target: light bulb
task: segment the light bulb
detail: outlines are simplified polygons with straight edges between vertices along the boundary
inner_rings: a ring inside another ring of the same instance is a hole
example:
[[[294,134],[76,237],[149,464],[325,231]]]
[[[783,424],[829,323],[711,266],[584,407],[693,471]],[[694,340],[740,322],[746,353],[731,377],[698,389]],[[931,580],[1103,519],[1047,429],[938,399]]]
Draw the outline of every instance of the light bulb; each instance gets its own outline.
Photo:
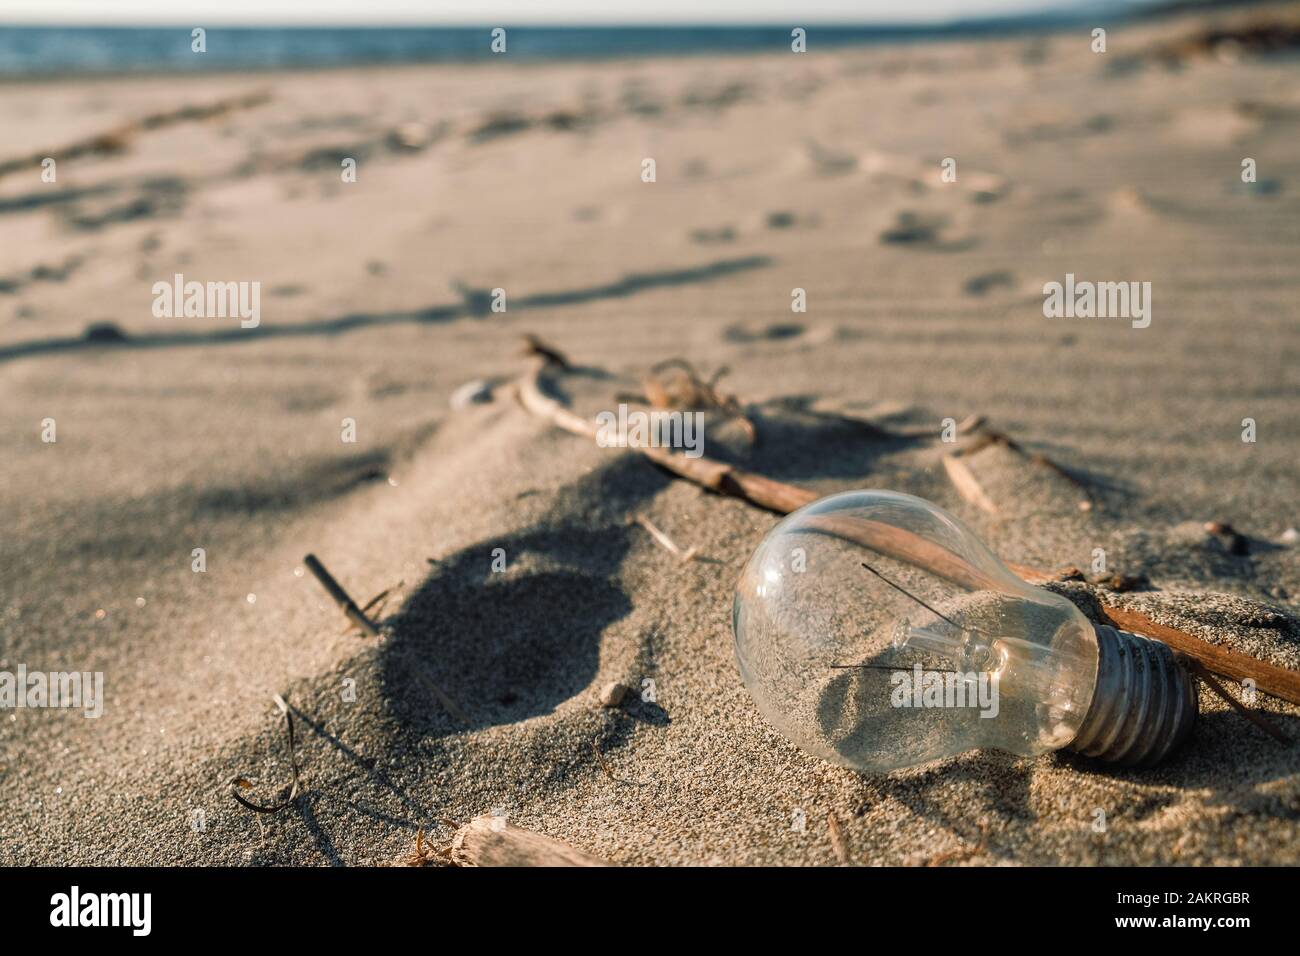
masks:
[[[734,600],[733,624],[741,678],[766,718],[796,744],[816,756],[866,772],[885,772],[987,747],[1029,757],[1064,747],[1122,764],[1150,764],[1166,757],[1188,734],[1199,712],[1194,682],[1165,644],[1105,626],[1094,626],[1069,600],[1020,580],[955,517],[921,498],[889,491],[857,491],[828,496],[786,516],[763,540],[743,570]]]

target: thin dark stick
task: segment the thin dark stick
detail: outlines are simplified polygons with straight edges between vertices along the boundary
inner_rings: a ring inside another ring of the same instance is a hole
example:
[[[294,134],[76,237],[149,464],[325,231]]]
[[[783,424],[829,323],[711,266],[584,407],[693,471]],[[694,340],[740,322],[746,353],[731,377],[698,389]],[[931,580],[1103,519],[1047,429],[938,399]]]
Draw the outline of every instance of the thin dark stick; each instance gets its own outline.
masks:
[[[314,554],[307,554],[304,559],[304,563],[308,569],[342,610],[345,616],[368,636],[377,639],[382,635],[378,629],[342,587],[324,567]]]

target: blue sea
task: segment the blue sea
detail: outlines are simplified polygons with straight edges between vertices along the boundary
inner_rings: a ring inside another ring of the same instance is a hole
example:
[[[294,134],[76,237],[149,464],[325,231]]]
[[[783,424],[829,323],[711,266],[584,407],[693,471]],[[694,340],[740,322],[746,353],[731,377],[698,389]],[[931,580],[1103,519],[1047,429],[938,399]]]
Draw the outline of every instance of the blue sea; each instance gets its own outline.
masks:
[[[0,77],[80,73],[182,72],[325,67],[367,64],[479,61],[492,57],[490,27],[206,27],[206,53],[192,53],[190,27],[0,27]],[[507,27],[507,54],[513,60],[588,59],[659,55],[692,55],[790,49],[791,26],[713,26]],[[1088,15],[1077,9],[1037,16],[964,22],[941,26],[907,27],[807,25],[809,51],[855,44],[873,44],[981,36],[1005,36],[1011,33],[1051,29],[1097,21],[1096,4]],[[1122,16],[1117,7],[1108,19],[1112,24]]]

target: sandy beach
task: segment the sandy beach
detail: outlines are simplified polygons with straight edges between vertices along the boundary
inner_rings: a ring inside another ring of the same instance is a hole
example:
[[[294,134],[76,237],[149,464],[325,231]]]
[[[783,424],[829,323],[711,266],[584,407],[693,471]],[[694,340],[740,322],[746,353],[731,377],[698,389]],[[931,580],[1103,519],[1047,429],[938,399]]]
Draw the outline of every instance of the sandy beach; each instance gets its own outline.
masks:
[[[981,751],[873,778],[807,756],[764,721],[739,678],[730,624],[739,571],[778,516],[670,476],[633,451],[602,447],[530,415],[515,397],[531,333],[571,363],[548,374],[550,393],[587,418],[644,395],[656,364],[684,358],[743,414],[708,413],[704,454],[818,492],[887,487],[928,498],[960,516],[1009,562],[1088,570],[1099,547],[1122,584],[1054,584],[1086,605],[1094,595],[1276,665],[1300,669],[1300,167],[1300,58],[1236,48],[1158,56],[1161,47],[1203,30],[1208,18],[1181,15],[1112,31],[1100,55],[1084,30],[1007,39],[817,50],[802,54],[359,68],[310,72],[58,79],[0,84],[3,161],[102,138],[43,182],[39,163],[0,175],[0,503],[0,669],[103,672],[103,716],[56,710],[0,712],[0,861],[10,864],[374,865],[402,862],[417,838],[445,847],[458,824],[489,812],[622,865],[1300,864],[1300,707],[1261,693],[1254,706],[1294,741],[1275,742],[1205,688],[1191,742],[1158,768],[1125,771],[1064,752],[1028,759]],[[1078,279],[1150,282],[1149,321],[1044,316],[1044,284]],[[187,281],[260,283],[258,318],[156,315],[154,284]],[[996,510],[963,498],[943,468],[942,422],[975,415],[1025,450],[994,442],[964,458]],[[302,563],[311,552],[374,614],[386,632],[379,642],[355,633]],[[277,693],[294,708],[301,795],[281,814],[253,814],[230,797],[237,776],[251,801],[273,803],[291,773]],[[138,123],[189,106],[225,103],[210,116]],[[634,690],[619,707],[600,704],[611,681]],[[696,555],[679,561],[636,518]]]

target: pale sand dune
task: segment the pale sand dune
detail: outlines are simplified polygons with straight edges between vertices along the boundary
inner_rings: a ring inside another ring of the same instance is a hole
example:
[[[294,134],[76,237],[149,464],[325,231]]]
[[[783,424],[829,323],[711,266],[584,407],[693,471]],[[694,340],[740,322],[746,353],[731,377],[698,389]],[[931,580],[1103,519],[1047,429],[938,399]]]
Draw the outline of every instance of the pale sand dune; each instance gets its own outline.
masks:
[[[1300,863],[1300,750],[1272,742],[1207,693],[1192,744],[1160,769],[1118,772],[1072,756],[971,755],[871,780],[802,755],[765,724],[739,681],[729,631],[732,586],[773,516],[670,479],[639,459],[543,426],[498,388],[495,401],[452,411],[448,397],[467,381],[518,375],[521,332],[535,332],[592,371],[560,380],[575,410],[606,410],[656,361],[685,355],[759,410],[752,469],[826,491],[882,485],[929,497],[967,518],[1010,561],[1087,566],[1094,547],[1111,549],[1112,565],[1171,590],[1130,596],[1146,612],[1285,666],[1300,667],[1297,618],[1300,584],[1296,549],[1274,544],[1296,524],[1300,441],[1300,118],[1296,59],[1201,60],[1118,75],[1074,34],[1046,40],[578,65],[503,65],[21,84],[0,87],[6,154],[74,141],[136,116],[267,87],[269,105],[137,135],[123,154],[60,164],[57,186],[24,172],[0,179],[0,278],[16,284],[0,301],[0,441],[4,454],[0,668],[104,670],[109,701],[102,719],[32,710],[0,715],[0,860],[11,863],[380,863],[402,856],[420,825],[445,843],[452,822],[490,811],[621,863],[834,863],[825,817],[836,814],[855,861],[911,865],[981,841],[976,863]],[[892,422],[926,426],[975,413],[1093,482],[1094,511],[1078,510],[1079,489],[991,447],[969,461],[1002,511],[995,518],[962,501],[945,478],[937,441],[878,441],[777,399],[894,410]],[[244,333],[234,319],[154,319],[151,286],[179,271],[194,280],[260,280],[262,326]],[[1043,318],[1041,287],[1065,276],[1153,283],[1153,322]],[[305,795],[294,810],[259,818],[229,798],[231,777],[254,776],[266,801],[289,773],[274,692],[297,707]],[[394,635],[378,648],[353,635],[300,562],[310,550],[361,600],[404,581],[384,612]],[[601,709],[601,686],[654,680],[658,701]],[[707,559],[680,564],[627,518],[637,513]],[[1244,557],[1197,530],[1209,518],[1230,522],[1253,541]],[[1112,33],[1110,57],[1136,49],[1187,21]],[[129,339],[114,349],[76,341],[94,323],[113,322]],[[1265,697],[1260,705],[1298,739],[1300,709]],[[450,716],[415,672],[421,667],[465,710]],[[1238,172],[1247,155],[1272,188],[1244,188]],[[358,182],[339,182],[340,156],[360,158]],[[482,308],[496,287],[509,296],[504,316]],[[958,183],[940,183],[942,158],[958,159]],[[807,290],[808,313],[790,313],[792,288]],[[207,548],[208,573],[190,571],[193,547]],[[43,418],[57,419],[58,443],[40,443]],[[657,159],[657,183],[640,182],[642,158]],[[1242,418],[1257,420],[1258,443],[1241,443]],[[339,441],[343,417],[357,421],[357,444]]]

